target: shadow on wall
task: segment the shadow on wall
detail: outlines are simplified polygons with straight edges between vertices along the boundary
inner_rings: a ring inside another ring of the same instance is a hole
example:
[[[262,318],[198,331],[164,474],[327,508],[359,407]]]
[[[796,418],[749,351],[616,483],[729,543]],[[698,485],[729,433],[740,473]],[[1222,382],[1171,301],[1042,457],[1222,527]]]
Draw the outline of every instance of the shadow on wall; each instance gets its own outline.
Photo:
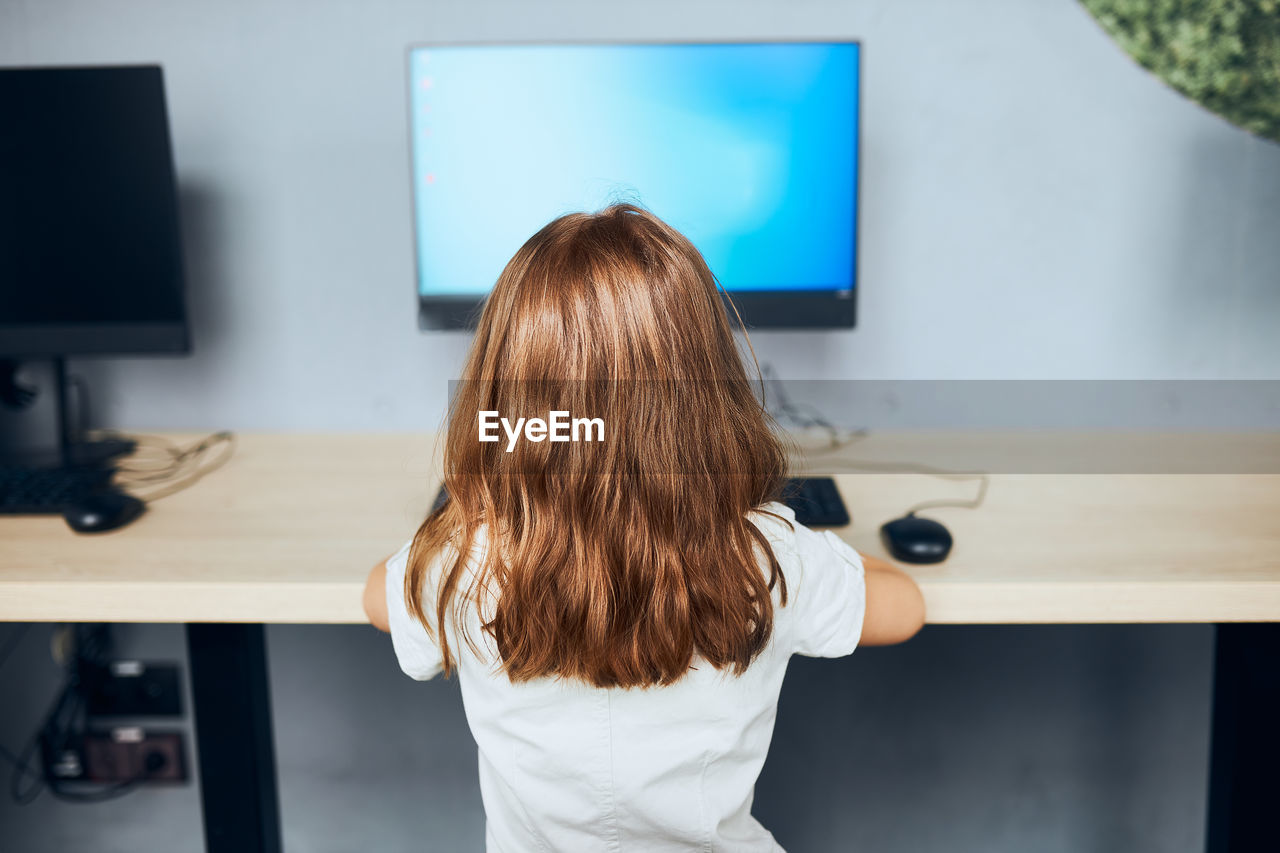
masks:
[[[184,184],[179,189],[180,208],[186,265],[189,316],[192,330],[193,354],[198,364],[208,354],[217,356],[224,349],[222,332],[229,325],[233,312],[228,302],[232,289],[226,285],[228,274],[223,263],[229,255],[226,231],[222,226],[220,202],[216,192],[205,186]]]
[[[1228,370],[1236,378],[1276,378],[1274,331],[1280,312],[1280,242],[1276,238],[1280,224],[1280,146],[1235,129],[1198,138],[1185,154],[1183,212],[1167,256],[1152,262],[1165,272],[1165,281],[1150,333],[1164,338],[1160,352],[1183,353],[1194,374],[1208,369],[1219,375]]]
[[[1268,365],[1268,353],[1274,353],[1275,330],[1280,314],[1280,220],[1280,144],[1248,135],[1244,140],[1244,151],[1238,155],[1242,176],[1239,195],[1235,200],[1239,212],[1234,231],[1231,264],[1234,288],[1231,305],[1234,325],[1227,329],[1227,339],[1234,341],[1237,348],[1236,358],[1242,372],[1247,372],[1254,365]],[[1273,362],[1269,376],[1277,376]]]

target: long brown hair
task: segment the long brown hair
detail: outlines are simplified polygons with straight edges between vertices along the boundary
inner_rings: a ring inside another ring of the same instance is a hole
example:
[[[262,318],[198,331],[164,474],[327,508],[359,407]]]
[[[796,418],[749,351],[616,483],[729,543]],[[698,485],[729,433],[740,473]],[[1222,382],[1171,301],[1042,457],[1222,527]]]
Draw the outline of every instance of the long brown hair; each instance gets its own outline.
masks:
[[[591,214],[575,213],[556,219],[533,236],[508,263],[486,301],[461,381],[453,390],[444,454],[444,481],[451,499],[423,522],[411,546],[404,591],[412,614],[437,637],[448,674],[455,662],[443,625],[462,626],[462,607],[474,607],[501,656],[501,665],[513,683],[553,675],[602,687],[666,685],[679,679],[699,656],[713,666],[742,673],[768,642],[773,626],[773,589],[786,601],[786,582],[768,542],[747,515],[778,496],[785,476],[786,454],[742,364],[715,279],[697,249],[681,234],[641,207],[622,204]],[[498,442],[479,441],[479,414],[490,410],[510,419],[547,416],[552,409],[603,420],[602,441],[559,442],[518,440],[511,449],[501,429]],[[423,608],[423,590],[435,561],[441,561],[433,621]],[[485,527],[486,547],[476,547],[480,528]]]

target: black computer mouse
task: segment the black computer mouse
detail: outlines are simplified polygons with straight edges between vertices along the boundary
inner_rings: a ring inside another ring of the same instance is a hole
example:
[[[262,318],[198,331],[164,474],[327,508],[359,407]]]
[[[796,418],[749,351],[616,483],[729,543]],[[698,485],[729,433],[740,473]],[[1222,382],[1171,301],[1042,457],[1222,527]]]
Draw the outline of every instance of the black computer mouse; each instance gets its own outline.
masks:
[[[130,523],[144,512],[146,504],[137,498],[120,491],[108,490],[92,494],[67,507],[64,511],[64,517],[68,525],[77,533],[100,533],[116,529]]]
[[[949,555],[953,542],[952,536],[945,526],[931,519],[910,515],[885,523],[881,528],[881,538],[893,558],[903,562],[920,564],[941,562]]]

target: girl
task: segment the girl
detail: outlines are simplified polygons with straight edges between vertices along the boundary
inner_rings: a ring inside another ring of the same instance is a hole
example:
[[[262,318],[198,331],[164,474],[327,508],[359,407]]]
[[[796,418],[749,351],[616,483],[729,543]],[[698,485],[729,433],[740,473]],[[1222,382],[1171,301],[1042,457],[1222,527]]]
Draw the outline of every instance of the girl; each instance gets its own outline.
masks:
[[[448,502],[428,516],[411,542],[371,572],[363,600],[371,622],[390,635],[402,670],[420,681],[458,669],[468,723],[477,741],[488,851],[778,851],[774,837],[750,815],[755,782],[767,754],[786,664],[792,654],[838,658],[858,646],[904,642],[924,624],[923,600],[913,580],[884,563],[862,556],[833,535],[807,530],[777,498],[786,473],[784,450],[743,369],[716,281],[692,243],[642,208],[619,204],[596,214],[568,214],[543,228],[509,261],[488,299],[450,413],[444,456]],[[550,441],[548,421],[574,424]]]

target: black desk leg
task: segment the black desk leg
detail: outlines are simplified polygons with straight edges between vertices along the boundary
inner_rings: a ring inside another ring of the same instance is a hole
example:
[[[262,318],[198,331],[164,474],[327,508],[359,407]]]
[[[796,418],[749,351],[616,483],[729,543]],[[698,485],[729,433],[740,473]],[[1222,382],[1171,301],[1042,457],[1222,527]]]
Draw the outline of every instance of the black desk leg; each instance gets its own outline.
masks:
[[[1240,853],[1264,850],[1280,850],[1280,828],[1276,821],[1275,807],[1280,800],[1280,624],[1219,624],[1216,629],[1216,640],[1207,839],[1207,853]]]
[[[280,853],[282,847],[280,830],[264,627],[260,624],[194,624],[187,624],[187,635],[207,853]]]

